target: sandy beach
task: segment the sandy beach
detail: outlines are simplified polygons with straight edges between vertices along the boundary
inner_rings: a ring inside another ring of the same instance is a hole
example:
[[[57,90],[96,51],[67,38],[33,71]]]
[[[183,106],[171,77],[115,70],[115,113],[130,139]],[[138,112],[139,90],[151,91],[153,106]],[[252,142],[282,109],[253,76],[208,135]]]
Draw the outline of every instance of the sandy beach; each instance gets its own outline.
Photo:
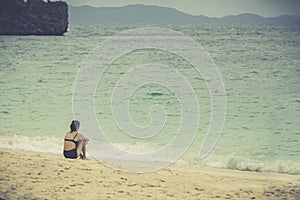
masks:
[[[114,170],[95,160],[68,160],[59,155],[31,152],[25,152],[2,149],[0,152],[1,159],[0,170],[0,199],[296,199],[300,199],[300,176],[296,175],[292,175],[269,173],[248,172],[220,169],[201,168],[199,169],[189,169],[182,167],[172,167],[154,172],[143,174],[132,174]]]

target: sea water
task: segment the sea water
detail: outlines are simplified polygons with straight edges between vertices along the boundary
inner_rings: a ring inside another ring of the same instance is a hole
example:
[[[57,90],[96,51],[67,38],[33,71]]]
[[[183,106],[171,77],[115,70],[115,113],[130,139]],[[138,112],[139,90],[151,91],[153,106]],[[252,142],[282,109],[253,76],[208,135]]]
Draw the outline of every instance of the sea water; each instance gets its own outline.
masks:
[[[137,89],[130,99],[129,112],[134,123],[142,127],[150,124],[149,109],[153,105],[159,105],[164,108],[166,115],[166,122],[161,132],[151,138],[141,139],[129,137],[118,127],[111,109],[111,94],[119,79],[133,67],[146,63],[160,63],[176,68],[191,84],[199,101],[200,117],[196,136],[189,148],[177,162],[179,164],[259,171],[269,171],[294,174],[300,174],[300,43],[300,26],[258,25],[207,24],[189,24],[187,25],[159,25],[159,27],[167,28],[184,33],[200,44],[210,55],[220,72],[224,83],[227,101],[226,120],[218,142],[211,154],[204,159],[199,159],[199,151],[210,123],[211,111],[211,101],[205,80],[201,77],[187,61],[169,52],[152,49],[141,49],[122,56],[114,61],[103,75],[95,92],[95,114],[102,129],[113,144],[123,150],[138,153],[148,153],[161,148],[175,137],[181,119],[180,102],[172,92],[161,85],[149,84]],[[149,25],[71,25],[69,31],[63,37],[47,36],[0,36],[0,148],[19,149],[42,152],[61,153],[64,137],[73,118],[72,101],[73,89],[77,73],[87,56],[95,47],[108,38],[123,31],[147,26]],[[81,130],[86,129],[82,123]]]

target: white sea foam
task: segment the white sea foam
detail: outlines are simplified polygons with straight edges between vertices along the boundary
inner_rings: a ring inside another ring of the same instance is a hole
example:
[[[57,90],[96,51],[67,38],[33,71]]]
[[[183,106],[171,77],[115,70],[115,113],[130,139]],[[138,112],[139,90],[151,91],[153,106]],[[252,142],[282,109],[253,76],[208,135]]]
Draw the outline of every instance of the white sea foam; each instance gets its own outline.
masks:
[[[19,135],[16,135],[12,136],[1,136],[0,139],[0,148],[29,151],[38,152],[45,152],[57,154],[61,154],[63,150],[63,140],[58,138],[45,136],[41,136],[31,137]]]
[[[293,174],[300,175],[300,163],[291,160],[285,161],[287,160],[266,161],[256,160],[243,157],[235,155],[234,153],[229,156],[211,154],[211,155],[204,159],[199,159],[198,155],[193,153],[187,153],[175,163],[179,165],[190,166],[206,166],[216,168],[224,168],[236,170],[250,171],[263,172],[273,172]],[[15,135],[13,136],[0,136],[0,149],[8,149],[29,151],[38,152],[45,152],[57,154],[61,154],[63,150],[63,138],[45,137],[41,136],[31,137],[19,135]],[[125,143],[116,143],[115,146],[120,149],[124,151],[136,153],[149,153],[160,149],[158,145],[152,145],[148,143],[131,144]],[[109,154],[107,154],[105,158],[109,158]]]
[[[266,172],[270,172],[285,173],[299,175],[300,173],[300,162],[295,161],[291,160],[277,160],[275,161],[271,160],[251,159],[247,157],[239,156],[234,153],[228,156],[222,155],[218,155],[212,154],[204,159],[198,159],[197,155],[192,153],[187,153],[189,154],[184,155],[180,161],[179,159],[179,163],[186,165],[197,166],[206,166],[216,168],[223,168],[237,170],[247,171]]]

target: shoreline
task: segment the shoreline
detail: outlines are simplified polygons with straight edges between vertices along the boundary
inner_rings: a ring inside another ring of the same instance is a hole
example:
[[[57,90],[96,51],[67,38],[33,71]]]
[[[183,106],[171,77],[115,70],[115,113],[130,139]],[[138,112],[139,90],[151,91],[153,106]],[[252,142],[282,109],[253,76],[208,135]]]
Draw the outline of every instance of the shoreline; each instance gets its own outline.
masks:
[[[73,160],[65,159],[62,155],[5,149],[0,149],[1,162],[0,167],[0,198],[5,199],[113,199],[223,199],[300,199],[300,176],[284,174],[264,172],[241,171],[226,169],[220,169],[204,167],[190,168],[183,166],[173,165],[169,167],[158,171],[142,174],[127,173],[112,169],[96,160]]]
[[[230,157],[220,156],[214,157],[210,160],[203,162],[199,160],[195,162],[189,159],[198,155],[187,155],[187,157],[184,156],[174,163],[170,163],[156,160],[156,162],[160,162],[172,167],[177,166],[187,166],[187,168],[200,169],[204,167],[218,169],[228,169],[236,171],[246,171],[264,173],[274,173],[294,175],[300,175],[300,163],[292,160],[278,160],[274,162],[269,160],[265,162],[261,163],[261,161],[257,162],[257,160],[249,158],[243,158],[239,156],[235,157],[236,156]],[[15,134],[14,136],[0,136],[0,149],[24,152],[25,151],[39,153],[53,153],[57,155],[61,155],[63,150],[63,141],[61,138],[44,136],[24,136]],[[116,164],[124,162],[124,166],[130,166],[127,164],[134,163],[135,165],[142,162],[142,164],[147,162],[146,160],[142,161],[135,161],[131,160],[130,162],[117,160]],[[114,163],[114,159],[108,157],[104,157],[99,160],[105,160],[110,163]],[[232,159],[236,164],[232,167],[229,165]],[[44,143],[46,139],[48,141],[46,146]],[[128,145],[125,142],[124,145]],[[150,161],[150,164],[154,163]],[[217,165],[215,164],[217,161]],[[125,171],[127,170],[123,168]]]

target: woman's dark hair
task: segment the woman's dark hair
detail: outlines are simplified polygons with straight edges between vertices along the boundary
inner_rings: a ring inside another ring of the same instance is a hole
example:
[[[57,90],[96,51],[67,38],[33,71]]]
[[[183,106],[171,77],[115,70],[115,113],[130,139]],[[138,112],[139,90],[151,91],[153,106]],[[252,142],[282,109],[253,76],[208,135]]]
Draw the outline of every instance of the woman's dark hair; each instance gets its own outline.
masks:
[[[80,126],[80,122],[76,120],[73,120],[70,126],[71,133],[72,132],[77,131],[78,130]]]

